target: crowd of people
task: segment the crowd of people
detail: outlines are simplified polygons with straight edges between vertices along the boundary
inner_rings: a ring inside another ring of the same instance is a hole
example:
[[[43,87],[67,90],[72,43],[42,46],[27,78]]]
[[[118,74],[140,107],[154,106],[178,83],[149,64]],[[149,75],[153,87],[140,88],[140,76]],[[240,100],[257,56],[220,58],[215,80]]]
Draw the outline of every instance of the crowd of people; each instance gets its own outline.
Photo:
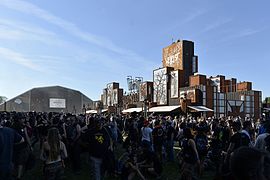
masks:
[[[43,178],[47,180],[60,180],[66,178],[65,168],[70,168],[75,175],[80,175],[82,168],[82,155],[87,154],[89,158],[89,177],[98,180],[110,177],[118,179],[129,180],[136,178],[143,179],[153,178],[158,179],[168,179],[164,175],[164,166],[169,162],[179,164],[179,178],[185,180],[200,179],[207,170],[215,171],[214,179],[243,180],[265,180],[270,179],[270,121],[263,119],[256,120],[251,118],[232,117],[212,118],[185,116],[168,116],[152,114],[145,118],[139,114],[133,113],[126,115],[103,114],[77,115],[60,113],[14,112],[0,112],[0,180],[22,179],[27,171],[35,166],[35,159],[40,158],[43,164]]]

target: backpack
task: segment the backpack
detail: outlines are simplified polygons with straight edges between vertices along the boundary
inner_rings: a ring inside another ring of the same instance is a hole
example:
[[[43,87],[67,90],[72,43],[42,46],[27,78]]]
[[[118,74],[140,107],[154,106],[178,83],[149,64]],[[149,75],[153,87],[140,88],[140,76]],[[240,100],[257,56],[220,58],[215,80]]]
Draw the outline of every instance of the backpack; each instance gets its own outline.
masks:
[[[204,135],[197,135],[195,139],[195,141],[198,152],[206,152],[208,148],[207,149],[208,142],[207,137]]]

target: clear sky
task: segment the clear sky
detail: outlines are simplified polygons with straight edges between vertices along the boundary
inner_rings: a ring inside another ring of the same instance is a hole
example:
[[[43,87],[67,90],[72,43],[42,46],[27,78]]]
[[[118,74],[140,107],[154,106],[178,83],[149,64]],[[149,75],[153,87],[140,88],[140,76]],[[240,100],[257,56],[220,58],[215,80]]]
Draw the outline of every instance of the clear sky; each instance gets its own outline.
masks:
[[[114,81],[120,82],[120,86],[126,89],[126,79],[127,75],[142,77],[146,80],[152,80],[153,70],[161,67],[162,57],[162,48],[171,44],[172,40],[182,39],[195,41],[195,52],[199,57],[199,72],[211,76],[222,74],[229,78],[235,77],[240,81],[252,81],[254,89],[263,91],[263,96],[270,96],[269,74],[270,58],[270,0],[264,0],[187,0],[79,0],[0,0],[0,95],[12,98],[34,87],[59,85],[79,90],[93,100],[98,100],[107,83]]]

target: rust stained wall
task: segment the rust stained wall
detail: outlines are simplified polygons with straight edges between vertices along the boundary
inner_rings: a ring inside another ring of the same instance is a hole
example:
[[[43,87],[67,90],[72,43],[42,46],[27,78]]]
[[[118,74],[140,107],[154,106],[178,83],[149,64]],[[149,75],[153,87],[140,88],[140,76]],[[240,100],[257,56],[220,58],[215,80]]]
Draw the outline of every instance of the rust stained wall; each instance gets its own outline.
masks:
[[[194,76],[190,76],[189,78],[189,82],[190,86],[205,85],[206,85],[206,76],[204,75],[196,75]]]
[[[237,91],[248,91],[252,90],[252,83],[250,82],[240,82],[242,83],[237,83]]]
[[[219,75],[220,79],[220,92],[223,92],[221,93],[225,92],[225,76]]]
[[[226,80],[225,79],[225,84],[224,91],[225,93],[232,92],[236,92],[237,79],[233,78],[232,79]]]
[[[124,91],[123,89],[118,89],[118,104],[122,106],[123,99],[123,95]]]
[[[226,91],[225,84],[225,76],[219,75],[218,75],[214,77],[211,76],[209,79],[211,80],[211,84],[214,86],[217,86],[217,91],[220,92],[224,92]],[[229,81],[228,84],[230,84]]]
[[[197,56],[194,56],[194,43],[191,41],[184,40],[180,41],[178,39],[178,41],[174,43],[167,47],[163,48],[163,56],[162,61],[163,67],[170,67],[174,69],[175,70],[184,70],[184,82],[185,86],[189,86],[189,76],[194,74],[193,69],[193,59],[196,58],[197,60]],[[196,71],[198,67],[197,62],[196,63]]]
[[[206,86],[206,107],[209,107],[207,108],[213,109],[214,92],[213,86]],[[208,116],[212,116],[215,114],[212,112],[207,112],[207,116],[210,117]]]
[[[183,64],[183,45],[182,41],[174,43],[173,44],[167,47],[163,48],[163,60],[162,58],[163,67],[174,67],[172,68],[182,70],[184,69]]]

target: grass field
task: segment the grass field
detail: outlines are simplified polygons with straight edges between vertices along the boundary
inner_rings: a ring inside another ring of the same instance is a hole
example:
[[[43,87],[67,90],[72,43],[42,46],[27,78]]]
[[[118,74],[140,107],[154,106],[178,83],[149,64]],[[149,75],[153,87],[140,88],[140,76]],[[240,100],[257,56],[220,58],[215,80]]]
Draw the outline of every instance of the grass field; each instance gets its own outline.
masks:
[[[82,169],[81,173],[79,175],[75,175],[72,171],[69,166],[66,167],[65,172],[66,180],[87,180],[94,179],[90,177],[90,166],[88,160],[88,156],[85,152],[81,157]],[[164,164],[163,174],[162,175],[162,179],[167,180],[179,180],[179,168],[176,162],[169,162]],[[36,166],[32,169],[26,172],[26,173],[22,179],[23,180],[42,180],[43,178],[42,167],[42,163],[38,158],[36,161]],[[211,180],[213,177],[213,172],[205,172],[203,175],[202,180]],[[106,180],[120,179],[121,178],[113,177],[107,177]],[[35,154],[39,157],[38,155],[39,153],[37,149],[35,149]],[[116,156],[118,156],[122,150],[123,149],[118,150],[118,152]],[[177,153],[177,147],[174,152]],[[148,178],[146,179],[150,179],[152,178]],[[137,179],[139,178],[134,178]]]

